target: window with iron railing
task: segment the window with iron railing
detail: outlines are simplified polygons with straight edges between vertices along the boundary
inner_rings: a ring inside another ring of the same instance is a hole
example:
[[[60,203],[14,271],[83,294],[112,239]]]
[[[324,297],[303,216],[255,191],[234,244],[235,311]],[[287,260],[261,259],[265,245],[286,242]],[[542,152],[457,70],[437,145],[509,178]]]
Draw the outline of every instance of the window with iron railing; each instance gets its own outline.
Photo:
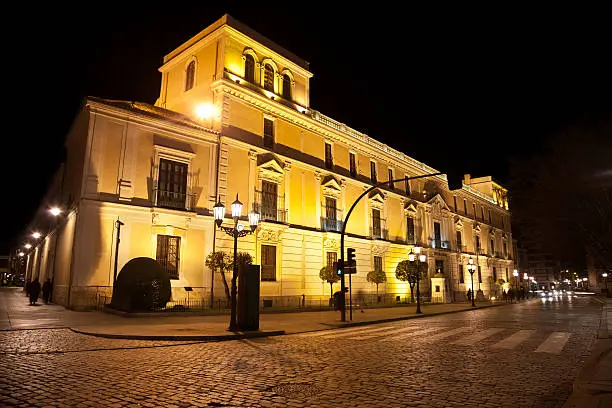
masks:
[[[381,234],[381,222],[380,211],[377,209],[372,209],[372,232],[375,237],[379,237]]]
[[[271,221],[286,222],[286,211],[284,205],[284,196],[278,194],[278,186],[276,183],[264,180],[262,183],[262,190],[255,190],[255,194],[254,211],[260,214],[260,221]]]
[[[322,226],[321,226],[323,231],[341,231],[342,225],[341,215],[341,211],[337,209],[337,203],[335,198],[329,197],[325,197],[325,201],[322,205],[324,215],[321,220]]]
[[[464,270],[464,268],[462,264],[460,264],[459,267],[459,283],[461,284],[465,283]]]
[[[180,251],[180,236],[157,235],[157,242],[156,259],[157,261],[167,273],[170,279],[179,279]]]
[[[188,178],[188,164],[161,158],[159,164],[157,186],[154,190],[155,196],[155,206],[160,207],[182,210],[188,208],[187,180]]]
[[[462,235],[461,231],[457,231],[456,234],[457,246],[460,251],[462,247]]]
[[[434,222],[434,232],[435,248],[442,248],[441,231],[441,227],[440,223],[436,222]]]

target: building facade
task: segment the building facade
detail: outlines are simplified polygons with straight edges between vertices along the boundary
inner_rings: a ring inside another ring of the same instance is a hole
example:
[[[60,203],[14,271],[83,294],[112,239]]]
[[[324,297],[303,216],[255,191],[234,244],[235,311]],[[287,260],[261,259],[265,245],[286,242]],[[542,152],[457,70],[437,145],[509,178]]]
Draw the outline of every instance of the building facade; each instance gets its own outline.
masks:
[[[212,208],[219,199],[227,208],[237,197],[244,205],[242,222],[247,229],[246,211],[255,210],[261,215],[257,233],[238,239],[239,251],[251,253],[254,263],[261,265],[261,298],[290,305],[295,299],[317,300],[329,298],[330,285],[318,278],[320,269],[340,258],[340,232],[348,209],[363,192],[378,182],[403,179],[376,189],[359,201],[346,225],[346,246],[356,248],[358,273],[352,276],[352,291],[374,293],[376,286],[366,281],[368,271],[383,270],[388,278],[378,292],[403,301],[410,293],[409,284],[395,279],[395,268],[417,244],[427,255],[428,273],[421,283],[422,294],[432,301],[464,300],[471,282],[465,266],[471,256],[479,267],[474,283],[487,297],[499,289],[495,281],[512,278],[513,248],[507,190],[488,177],[473,178],[466,174],[460,189],[450,191],[445,174],[410,181],[405,178],[440,172],[309,107],[309,82],[312,74],[307,63],[229,16],[224,16],[163,58],[160,96],[154,104],[87,97],[66,139],[67,159],[42,207],[60,205],[64,211],[27,254],[28,277],[53,278],[54,301],[72,308],[90,307],[100,293],[109,294],[116,271],[132,258],[144,256],[159,260],[171,277],[174,300],[188,296],[185,287],[195,288],[189,296],[209,299],[224,298],[220,275],[213,276],[205,264],[206,255],[214,251],[233,251],[233,239],[215,228]]]

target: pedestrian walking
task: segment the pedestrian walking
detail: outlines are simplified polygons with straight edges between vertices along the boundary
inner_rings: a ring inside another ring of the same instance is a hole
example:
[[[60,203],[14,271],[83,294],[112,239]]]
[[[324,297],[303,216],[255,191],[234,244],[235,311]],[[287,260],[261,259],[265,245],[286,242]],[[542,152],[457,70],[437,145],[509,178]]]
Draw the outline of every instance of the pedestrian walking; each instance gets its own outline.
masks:
[[[43,300],[45,304],[48,304],[51,290],[51,280],[49,279],[47,279],[42,286],[42,290]]]
[[[39,296],[41,290],[41,286],[39,280],[38,282],[38,278],[35,278],[31,283],[30,287],[29,294],[30,305],[35,305]]]
[[[514,291],[511,287],[508,291],[508,296],[510,303],[513,303],[514,299]]]
[[[468,301],[471,301],[472,297],[472,293],[471,289],[468,289],[467,293],[467,297]]]
[[[25,283],[24,290],[26,297],[29,297],[30,291],[31,283],[30,279],[27,279]]]

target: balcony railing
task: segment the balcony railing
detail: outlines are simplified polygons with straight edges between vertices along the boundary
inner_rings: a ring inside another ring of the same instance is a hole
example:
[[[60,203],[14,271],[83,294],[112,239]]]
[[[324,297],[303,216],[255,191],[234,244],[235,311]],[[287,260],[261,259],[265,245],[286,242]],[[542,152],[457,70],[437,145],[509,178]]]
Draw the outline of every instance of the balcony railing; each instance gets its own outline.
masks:
[[[321,230],[324,231],[328,231],[341,232],[343,223],[343,221],[339,219],[321,217]]]
[[[375,239],[381,239],[388,240],[388,231],[386,227],[386,220],[381,218],[379,223],[376,223],[372,221],[370,227],[370,238]]]
[[[165,208],[180,210],[191,210],[194,205],[194,195],[163,190],[158,189],[154,189],[153,194],[155,201],[155,206]]]
[[[446,250],[450,250],[450,242],[446,240],[436,239],[430,239],[430,244],[432,248]]]
[[[260,214],[260,221],[272,221],[284,223],[287,222],[287,211],[284,204],[284,196],[271,194],[257,190],[255,192],[255,201],[252,209]]]

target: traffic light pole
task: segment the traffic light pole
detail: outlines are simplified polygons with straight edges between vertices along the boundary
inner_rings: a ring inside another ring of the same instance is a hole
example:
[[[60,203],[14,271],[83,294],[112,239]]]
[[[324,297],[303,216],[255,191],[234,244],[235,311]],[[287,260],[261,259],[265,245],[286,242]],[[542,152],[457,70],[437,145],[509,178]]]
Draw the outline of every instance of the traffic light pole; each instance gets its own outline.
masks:
[[[410,180],[441,175],[446,173],[437,172],[439,173],[434,173],[387,181],[378,183],[364,191],[354,202],[347,213],[342,226],[341,237],[341,246],[340,250],[343,267],[341,275],[341,298],[340,303],[341,319],[342,323],[346,321],[346,315],[345,294],[344,290],[345,284],[344,263],[345,252],[344,251],[344,240],[346,227],[349,217],[359,201],[366,195],[373,190],[379,187],[392,183],[401,182],[406,180]],[[352,308],[350,304],[350,317],[352,320]],[[351,294],[349,294],[349,302],[351,298]]]

